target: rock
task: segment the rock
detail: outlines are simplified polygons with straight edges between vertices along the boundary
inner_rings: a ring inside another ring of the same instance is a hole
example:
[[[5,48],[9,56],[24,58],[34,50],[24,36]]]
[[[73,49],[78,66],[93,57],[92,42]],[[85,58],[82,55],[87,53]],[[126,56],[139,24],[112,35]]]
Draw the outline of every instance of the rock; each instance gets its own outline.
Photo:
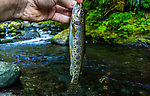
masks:
[[[12,39],[0,39],[0,43],[7,43],[12,42]]]
[[[41,23],[39,27],[41,29],[46,27],[50,27],[50,25],[49,24]]]
[[[13,95],[12,92],[8,92],[2,93],[1,91],[0,96],[15,96],[17,95]]]
[[[57,26],[53,24],[49,25],[53,28],[55,28]]]
[[[69,44],[68,40],[69,42],[69,29],[67,29],[59,33],[52,37],[51,42],[52,43],[56,44],[65,45]]]
[[[127,41],[121,44],[122,45],[128,46],[137,47],[150,48],[150,37],[148,36],[144,37],[144,36],[139,37],[141,36],[137,37],[129,37]]]
[[[48,31],[49,29],[46,27],[41,30],[45,31]]]
[[[31,26],[35,28],[38,28],[39,27],[38,23],[33,22],[32,24],[31,22]]]
[[[20,71],[19,67],[16,66],[16,65],[5,62],[0,62],[0,87],[4,87],[9,86],[15,82],[19,77],[20,73]]]
[[[25,27],[31,27],[31,26],[30,22],[26,21],[23,21],[24,28]]]
[[[25,31],[21,31],[22,34],[24,32],[24,34],[17,37],[14,39],[25,39],[26,40],[35,38],[40,37],[39,33],[35,31]]]

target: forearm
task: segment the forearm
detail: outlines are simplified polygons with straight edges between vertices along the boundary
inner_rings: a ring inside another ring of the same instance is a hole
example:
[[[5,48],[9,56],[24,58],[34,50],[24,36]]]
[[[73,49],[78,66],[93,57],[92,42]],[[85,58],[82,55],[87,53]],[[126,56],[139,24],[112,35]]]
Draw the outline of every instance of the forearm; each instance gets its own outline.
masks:
[[[21,15],[20,11],[23,10],[23,9],[26,5],[26,0],[0,0],[0,21],[11,20],[12,19],[21,18],[18,16],[21,16],[20,13]]]

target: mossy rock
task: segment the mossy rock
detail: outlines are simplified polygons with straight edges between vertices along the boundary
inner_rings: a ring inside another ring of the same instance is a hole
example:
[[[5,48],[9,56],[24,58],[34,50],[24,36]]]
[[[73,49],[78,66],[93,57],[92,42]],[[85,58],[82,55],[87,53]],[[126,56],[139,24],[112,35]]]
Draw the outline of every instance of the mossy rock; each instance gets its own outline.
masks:
[[[69,28],[65,30],[64,30],[61,32],[52,37],[51,42],[51,43],[55,44],[64,45],[68,45],[69,44],[68,40],[69,42],[69,35],[70,31],[69,33]]]
[[[130,37],[125,41],[122,43],[123,45],[134,46],[141,47],[150,48],[150,39],[149,41],[148,36],[144,37],[145,36],[140,36],[138,37]]]
[[[5,43],[12,42],[12,39],[0,39],[0,43]]]
[[[9,86],[15,82],[19,77],[20,73],[20,71],[19,67],[14,64],[9,63],[5,62],[0,62],[0,87],[4,87]]]

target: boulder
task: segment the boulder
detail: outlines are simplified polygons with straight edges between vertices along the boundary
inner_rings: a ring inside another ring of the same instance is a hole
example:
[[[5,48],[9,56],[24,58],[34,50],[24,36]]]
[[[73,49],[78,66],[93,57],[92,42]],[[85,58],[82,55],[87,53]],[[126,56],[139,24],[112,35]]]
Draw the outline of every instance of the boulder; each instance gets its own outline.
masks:
[[[16,37],[15,39],[27,40],[32,39],[39,37],[40,37],[40,34],[38,32],[29,30],[30,31],[23,31],[19,32],[24,34],[21,35]]]
[[[59,33],[52,37],[51,42],[52,43],[54,44],[65,45],[69,44],[68,40],[69,42],[69,29],[67,29]]]
[[[32,25],[31,26],[35,28],[38,28],[39,26],[39,24],[34,22],[30,24]]]
[[[0,87],[4,87],[9,86],[15,82],[19,77],[20,73],[20,71],[19,67],[13,64],[12,64],[5,62],[0,62]]]

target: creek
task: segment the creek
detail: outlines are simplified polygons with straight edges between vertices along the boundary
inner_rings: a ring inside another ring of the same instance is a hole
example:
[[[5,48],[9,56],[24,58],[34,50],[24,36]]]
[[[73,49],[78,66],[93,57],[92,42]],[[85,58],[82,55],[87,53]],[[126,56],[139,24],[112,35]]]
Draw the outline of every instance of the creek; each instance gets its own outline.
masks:
[[[150,50],[142,48],[136,48],[121,46],[106,45],[94,44],[86,44],[86,48],[84,61],[82,66],[81,73],[79,81],[80,86],[78,90],[73,93],[74,96],[149,96],[150,92]],[[19,80],[12,86],[1,89],[0,88],[0,92],[9,94],[13,94],[17,96],[22,96],[20,95],[27,96],[66,96],[69,89],[71,77],[69,73],[70,62],[69,61],[69,50],[68,46],[53,45],[48,41],[44,39],[37,38],[35,39],[21,41],[10,43],[0,44],[0,60],[3,61],[13,63],[18,65],[21,69],[21,75]]]

